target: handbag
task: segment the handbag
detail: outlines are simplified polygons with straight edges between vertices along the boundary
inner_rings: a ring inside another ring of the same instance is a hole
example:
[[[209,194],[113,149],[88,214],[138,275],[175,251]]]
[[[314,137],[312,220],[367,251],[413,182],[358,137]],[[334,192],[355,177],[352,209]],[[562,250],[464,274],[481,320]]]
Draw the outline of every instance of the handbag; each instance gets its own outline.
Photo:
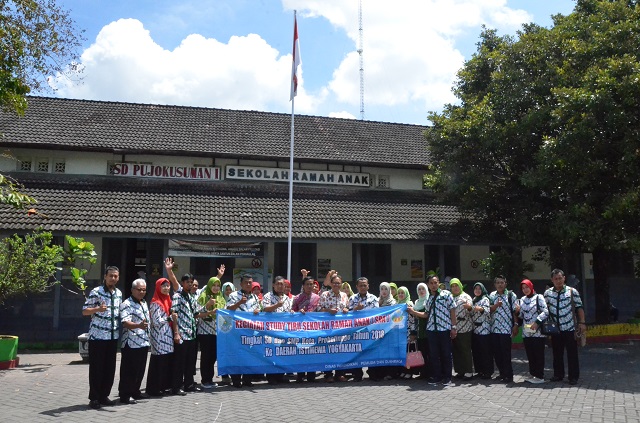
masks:
[[[542,324],[540,328],[542,334],[547,335],[547,336],[560,334],[560,331],[558,326],[555,322],[549,321],[549,319],[542,323]]]
[[[418,350],[416,346],[416,350],[411,352],[407,352],[406,363],[406,368],[409,369],[417,367],[421,367],[425,365],[425,361],[421,351]],[[415,342],[412,343],[415,347]],[[409,344],[407,348],[409,349]]]

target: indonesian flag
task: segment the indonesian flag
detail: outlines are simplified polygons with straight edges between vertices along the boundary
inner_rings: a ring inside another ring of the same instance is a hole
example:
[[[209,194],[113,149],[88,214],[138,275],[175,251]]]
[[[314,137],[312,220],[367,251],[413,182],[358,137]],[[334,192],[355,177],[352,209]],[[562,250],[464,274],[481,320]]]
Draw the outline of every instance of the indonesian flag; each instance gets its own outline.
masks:
[[[300,52],[298,35],[297,26],[297,19],[294,14],[294,30],[293,47],[292,70],[291,85],[290,102],[297,95],[298,79],[298,73],[297,75],[298,68],[301,62],[300,57]]]

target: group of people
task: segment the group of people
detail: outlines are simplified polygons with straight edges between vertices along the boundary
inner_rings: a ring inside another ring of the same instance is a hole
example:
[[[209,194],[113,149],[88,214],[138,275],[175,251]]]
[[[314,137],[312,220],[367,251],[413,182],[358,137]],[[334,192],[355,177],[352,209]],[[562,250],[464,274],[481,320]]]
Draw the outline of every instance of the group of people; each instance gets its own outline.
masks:
[[[379,297],[369,292],[369,280],[363,276],[357,279],[355,293],[335,270],[328,272],[322,286],[302,268],[302,291],[297,295],[292,295],[290,282],[279,275],[274,279],[272,291],[262,294],[260,285],[249,275],[243,275],[238,291],[231,282],[220,283],[226,269],[223,264],[201,289],[191,274],[186,274],[178,281],[173,271],[174,261],[168,257],[164,262],[167,277],[156,280],[153,298],[148,306],[145,300],[147,287],[144,279],[133,280],[130,297],[123,301],[121,291],[116,287],[120,272],[114,265],[106,268],[103,284],[92,290],[83,307],[83,315],[91,316],[89,336],[89,407],[94,408],[116,404],[109,397],[114,380],[118,342],[121,342],[120,382],[118,388],[120,402],[134,405],[139,399],[167,395],[179,395],[214,388],[214,368],[217,357],[216,311],[223,308],[255,313],[309,312],[343,313],[402,304],[407,304],[407,349],[421,352],[426,365],[413,369],[398,367],[374,367],[366,369],[370,380],[409,379],[417,375],[432,384],[450,384],[452,376],[465,380],[493,378],[495,364],[499,373],[497,379],[506,383],[514,381],[511,360],[512,339],[522,325],[531,383],[544,383],[544,352],[547,336],[541,333],[541,326],[548,321],[554,322],[559,331],[552,335],[554,382],[564,379],[564,351],[567,351],[569,384],[577,383],[579,371],[576,335],[586,330],[580,293],[566,285],[564,273],[558,269],[552,270],[551,281],[554,285],[542,295],[536,293],[530,280],[521,281],[523,295],[519,300],[514,292],[507,289],[505,277],[494,278],[495,291],[489,293],[480,281],[473,286],[473,297],[465,293],[460,279],[450,280],[450,290],[446,290],[435,275],[417,286],[417,300],[413,302],[408,288],[385,282],[380,284]],[[362,381],[364,374],[362,368],[324,372],[324,381]],[[222,381],[235,387],[252,386],[256,374],[221,375]],[[269,374],[265,376],[269,384],[288,383],[289,374]],[[316,381],[317,372],[296,374],[296,382]],[[198,348],[201,352],[200,362],[201,386],[194,382]],[[145,394],[140,390],[150,353]]]

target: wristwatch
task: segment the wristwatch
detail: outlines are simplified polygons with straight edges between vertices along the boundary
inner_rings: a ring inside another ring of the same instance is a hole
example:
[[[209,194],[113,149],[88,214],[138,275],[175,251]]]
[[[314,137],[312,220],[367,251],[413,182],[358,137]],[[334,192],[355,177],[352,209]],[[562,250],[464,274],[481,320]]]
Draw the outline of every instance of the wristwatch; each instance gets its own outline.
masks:
[[[457,330],[457,325],[452,325],[451,329],[453,330]]]

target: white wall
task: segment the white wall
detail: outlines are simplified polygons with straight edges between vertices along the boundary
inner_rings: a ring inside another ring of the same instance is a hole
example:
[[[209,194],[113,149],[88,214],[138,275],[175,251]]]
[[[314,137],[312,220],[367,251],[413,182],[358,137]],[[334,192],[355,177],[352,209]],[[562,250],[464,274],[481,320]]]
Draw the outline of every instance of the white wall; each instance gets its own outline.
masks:
[[[489,246],[464,246],[460,246],[460,268],[461,272],[460,279],[464,282],[473,282],[486,280],[486,278],[482,272],[482,268],[480,265],[480,260],[487,258],[490,253]],[[472,267],[477,264],[477,267]]]
[[[343,241],[336,242],[326,241],[317,241],[317,259],[331,259],[331,269],[336,269],[345,281],[350,281],[353,279],[352,272],[352,243]],[[324,280],[325,274],[322,275],[318,274],[317,278],[321,285]]]
[[[406,242],[404,243],[393,243],[391,249],[391,281],[424,281],[426,273],[424,258],[424,243],[412,243]],[[419,260],[422,264],[422,276],[412,277],[411,264],[413,260]],[[406,260],[406,265],[401,263]]]

